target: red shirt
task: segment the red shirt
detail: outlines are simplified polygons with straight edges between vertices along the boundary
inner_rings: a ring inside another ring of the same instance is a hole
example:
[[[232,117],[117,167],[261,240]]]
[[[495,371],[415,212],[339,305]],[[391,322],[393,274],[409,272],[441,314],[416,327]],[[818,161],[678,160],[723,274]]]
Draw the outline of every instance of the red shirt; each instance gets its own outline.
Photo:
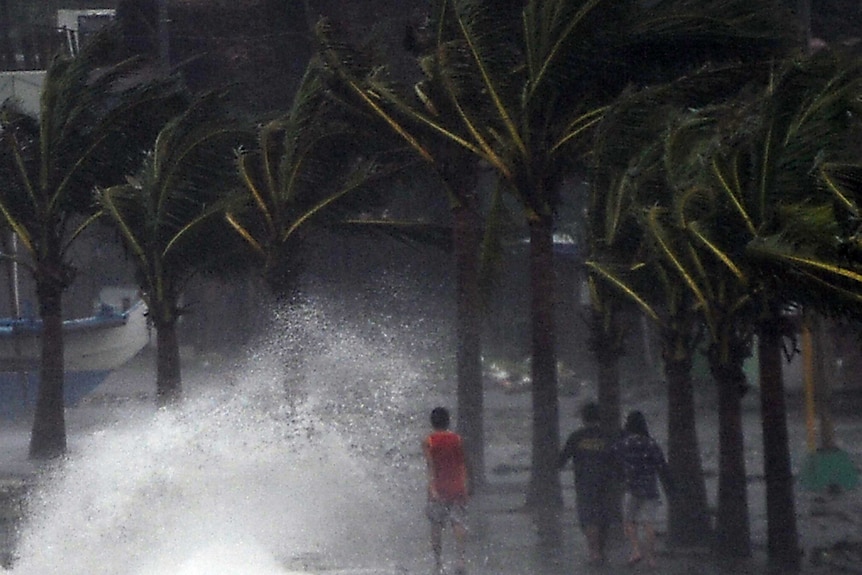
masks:
[[[430,471],[432,484],[441,500],[448,502],[464,502],[467,497],[467,479],[465,459],[461,437],[456,433],[447,430],[445,431],[435,431],[428,435],[425,441],[425,451]]]

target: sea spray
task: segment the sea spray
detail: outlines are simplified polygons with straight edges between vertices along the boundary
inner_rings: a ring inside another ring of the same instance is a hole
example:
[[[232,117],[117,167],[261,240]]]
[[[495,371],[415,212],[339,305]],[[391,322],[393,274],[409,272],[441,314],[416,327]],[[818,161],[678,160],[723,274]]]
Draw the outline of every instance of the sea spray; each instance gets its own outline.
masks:
[[[427,376],[415,369],[429,360],[415,355],[410,333],[394,335],[399,326],[364,323],[353,327],[324,313],[325,306],[310,304],[276,313],[271,336],[234,367],[187,386],[187,398],[180,407],[158,410],[147,404],[124,405],[121,421],[97,429],[77,443],[77,449],[53,471],[45,474],[30,499],[13,570],[14,575],[229,575],[264,575],[341,569],[383,573],[414,560],[426,546],[427,528],[421,515],[424,473],[418,444],[425,427]]]

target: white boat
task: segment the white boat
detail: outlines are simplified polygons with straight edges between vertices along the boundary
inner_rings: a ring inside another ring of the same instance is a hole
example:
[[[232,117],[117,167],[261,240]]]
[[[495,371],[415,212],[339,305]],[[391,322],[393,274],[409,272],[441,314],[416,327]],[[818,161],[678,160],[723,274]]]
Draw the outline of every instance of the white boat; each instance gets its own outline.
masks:
[[[150,342],[150,331],[147,324],[146,307],[142,300],[130,305],[111,305],[104,302],[93,316],[63,321],[65,374],[64,393],[67,406],[73,406],[102,382],[109,373],[126,363],[141,351]],[[11,414],[35,404],[38,388],[41,353],[41,320],[33,318],[18,319],[0,319],[0,413]]]

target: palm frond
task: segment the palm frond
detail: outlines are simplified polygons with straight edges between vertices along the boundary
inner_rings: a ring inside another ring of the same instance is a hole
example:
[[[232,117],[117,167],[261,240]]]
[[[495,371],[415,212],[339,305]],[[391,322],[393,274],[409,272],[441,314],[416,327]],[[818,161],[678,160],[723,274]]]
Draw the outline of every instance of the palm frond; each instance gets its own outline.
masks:
[[[465,46],[471,63],[481,81],[482,90],[486,95],[501,124],[506,130],[509,140],[515,144],[522,154],[526,155],[526,148],[514,113],[506,99],[506,88],[499,83],[508,76],[497,74],[493,62],[501,53],[500,48],[506,46],[498,40],[482,44],[487,35],[499,40],[499,28],[495,28],[497,21],[494,19],[492,26],[482,26],[481,24],[489,21],[490,11],[481,3],[466,1],[455,1],[453,10],[450,17],[454,18],[461,35],[459,39]],[[467,94],[463,94],[465,82],[456,80],[450,73],[458,67],[441,66],[443,83],[449,94],[451,102],[455,104],[463,122],[485,152],[493,155],[494,150],[488,145],[480,127],[484,114],[475,116],[468,111],[472,98]],[[507,62],[503,66],[512,64]]]
[[[622,294],[627,298],[632,301],[650,318],[654,321],[660,321],[660,317],[654,306],[650,305],[645,298],[638,293],[632,286],[631,282],[627,281],[623,275],[617,273],[609,267],[602,264],[596,261],[588,261],[584,264],[597,275]]]
[[[126,245],[134,255],[139,274],[147,283],[146,288],[157,300],[169,286],[175,289],[214,261],[213,252],[218,253],[224,265],[230,250],[225,239],[227,230],[224,226],[219,234],[216,230],[225,223],[221,216],[235,201],[232,195],[239,184],[234,158],[236,149],[251,144],[253,133],[227,114],[224,107],[226,93],[208,92],[198,97],[180,114],[164,125],[141,169],[127,184],[102,189],[97,197],[104,209],[120,231]],[[215,242],[217,235],[224,236]]]
[[[718,184],[718,188],[722,191],[733,211],[740,219],[744,224],[751,236],[757,236],[757,229],[749,212],[746,200],[751,198],[745,194],[747,190],[743,189],[743,185],[739,178],[739,173],[737,169],[739,159],[735,154],[730,160],[730,166],[726,166],[714,158],[712,165],[712,171],[716,178]]]
[[[686,264],[684,254],[680,253],[674,246],[674,242],[670,236],[669,231],[662,223],[660,218],[661,212],[656,208],[649,210],[647,217],[647,223],[649,227],[650,238],[654,241],[660,252],[668,261],[671,267],[689,288],[696,299],[704,309],[709,307],[709,300],[701,289],[697,278]]]
[[[747,275],[740,266],[736,264],[732,255],[723,249],[719,243],[710,238],[708,234],[704,232],[698,222],[692,222],[688,228],[689,231],[700,244],[719,261],[735,276],[737,280],[743,283],[747,282]]]
[[[145,216],[136,207],[135,197],[141,192],[137,187],[130,184],[124,184],[104,189],[97,190],[98,197],[104,211],[117,227],[124,240],[125,244],[137,262],[136,267],[141,270],[148,270],[147,261],[147,254],[142,239],[136,231]],[[148,277],[146,281],[151,285],[153,281],[153,277]]]
[[[814,256],[807,254],[803,251],[788,248],[786,244],[773,238],[765,238],[751,244],[748,248],[751,253],[762,258],[783,263],[807,274],[811,277],[816,276],[822,281],[827,281],[830,277],[832,282],[844,282],[845,289],[849,288],[857,294],[862,294],[862,270],[852,268],[833,261],[828,261],[819,256]]]
[[[832,162],[822,163],[819,169],[819,176],[824,187],[854,219],[858,219],[860,215],[859,203],[862,198],[862,165],[852,164],[841,164]]]

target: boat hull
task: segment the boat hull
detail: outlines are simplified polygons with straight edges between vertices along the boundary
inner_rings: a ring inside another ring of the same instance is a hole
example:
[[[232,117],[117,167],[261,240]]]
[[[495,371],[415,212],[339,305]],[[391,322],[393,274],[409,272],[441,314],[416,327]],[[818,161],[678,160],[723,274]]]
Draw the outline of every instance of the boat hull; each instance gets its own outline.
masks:
[[[111,371],[123,365],[140,352],[150,342],[150,331],[147,324],[146,307],[143,302],[138,302],[122,313],[107,307],[95,316],[64,322],[64,395],[66,406],[75,406],[104,380]],[[34,405],[38,392],[41,355],[41,326],[39,321],[17,320],[0,322],[0,414],[13,414]]]

